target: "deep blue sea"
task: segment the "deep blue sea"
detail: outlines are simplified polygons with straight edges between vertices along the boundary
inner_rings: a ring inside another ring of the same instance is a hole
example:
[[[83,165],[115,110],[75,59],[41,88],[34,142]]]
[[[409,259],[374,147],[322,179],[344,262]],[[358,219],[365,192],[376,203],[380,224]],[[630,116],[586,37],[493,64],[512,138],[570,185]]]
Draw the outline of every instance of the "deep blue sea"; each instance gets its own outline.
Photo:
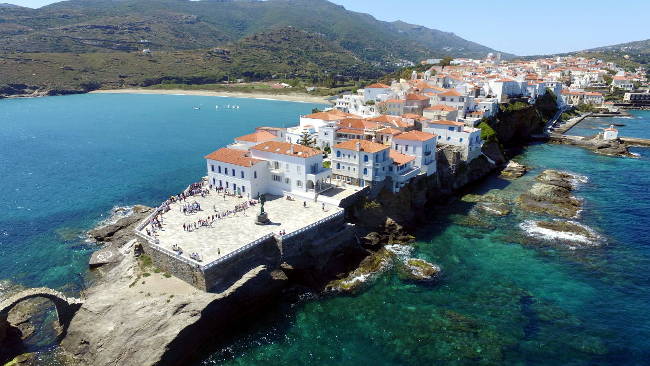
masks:
[[[381,275],[367,290],[356,296],[314,298],[295,304],[278,304],[233,333],[233,340],[214,346],[201,364],[252,365],[422,365],[646,365],[650,363],[650,175],[650,149],[636,149],[640,159],[603,157],[574,146],[534,145],[516,159],[534,168],[526,177],[510,182],[494,177],[473,188],[472,193],[485,193],[493,189],[504,197],[515,197],[531,185],[539,171],[550,168],[570,171],[589,178],[574,194],[585,201],[584,211],[578,221],[596,231],[602,238],[597,246],[573,251],[561,242],[531,241],[519,224],[531,218],[515,209],[508,217],[477,217],[473,204],[460,201],[428,215],[429,224],[418,230],[415,255],[441,265],[445,274],[438,285],[423,285],[403,282],[393,270]],[[284,126],[297,123],[298,115],[308,113],[315,105],[268,101],[179,96],[82,95],[48,98],[0,101],[0,280],[10,280],[26,286],[48,286],[74,291],[79,288],[92,247],[80,239],[82,233],[106,217],[114,206],[154,204],[204,173],[203,155],[260,125]],[[637,112],[619,129],[624,136],[650,137],[650,112]],[[240,104],[240,110],[216,112],[214,105]]]

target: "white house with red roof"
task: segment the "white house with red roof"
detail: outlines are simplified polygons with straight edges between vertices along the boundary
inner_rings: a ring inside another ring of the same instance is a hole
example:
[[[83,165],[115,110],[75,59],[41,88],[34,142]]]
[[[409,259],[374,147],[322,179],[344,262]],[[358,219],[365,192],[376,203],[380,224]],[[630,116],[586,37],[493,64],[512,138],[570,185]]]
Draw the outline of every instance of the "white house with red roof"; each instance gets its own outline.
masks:
[[[634,82],[629,78],[624,75],[617,75],[613,77],[611,85],[614,87],[625,90],[632,91],[634,90]]]
[[[391,149],[389,155],[390,159],[392,163],[389,167],[389,175],[392,180],[392,187],[390,187],[392,192],[396,193],[413,179],[419,175],[420,169],[416,166],[414,164],[416,158],[413,156],[401,153]]]
[[[393,136],[391,143],[394,150],[400,153],[414,157],[413,164],[418,167],[423,174],[430,175],[436,173],[436,158],[437,136],[431,133],[421,131],[413,130]]]
[[[311,199],[329,187],[328,181],[331,175],[331,170],[323,167],[323,156],[321,151],[300,145],[280,141],[270,140],[253,146],[248,150],[225,148],[220,149],[206,156],[209,184],[215,187],[221,187],[231,192],[254,198],[261,194],[284,195],[289,194]]]

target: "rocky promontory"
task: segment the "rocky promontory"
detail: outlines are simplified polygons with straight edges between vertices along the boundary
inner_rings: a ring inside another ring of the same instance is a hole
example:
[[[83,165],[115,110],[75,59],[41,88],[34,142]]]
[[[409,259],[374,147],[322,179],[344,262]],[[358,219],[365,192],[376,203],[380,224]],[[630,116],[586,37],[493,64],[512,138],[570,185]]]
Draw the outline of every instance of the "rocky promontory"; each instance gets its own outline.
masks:
[[[557,144],[562,144],[582,147],[601,155],[620,157],[630,157],[634,158],[638,157],[630,152],[628,144],[620,139],[610,140],[603,140],[600,134],[595,136],[589,137],[565,136],[558,135],[549,137],[549,142]]]

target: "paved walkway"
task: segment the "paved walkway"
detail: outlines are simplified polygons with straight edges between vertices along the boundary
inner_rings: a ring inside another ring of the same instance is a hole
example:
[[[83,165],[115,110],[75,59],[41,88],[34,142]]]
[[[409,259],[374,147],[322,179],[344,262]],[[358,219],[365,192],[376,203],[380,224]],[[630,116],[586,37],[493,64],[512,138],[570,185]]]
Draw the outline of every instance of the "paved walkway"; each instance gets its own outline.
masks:
[[[163,215],[163,230],[157,232],[156,237],[161,247],[172,251],[173,244],[182,247],[184,257],[189,259],[190,254],[196,252],[202,257],[202,265],[207,264],[262,237],[273,233],[277,234],[282,230],[290,233],[327,217],[344,209],[327,204],[324,211],[321,203],[305,200],[289,201],[282,197],[268,196],[265,209],[272,224],[268,225],[256,225],[255,220],[260,211],[260,204],[253,206],[246,210],[214,222],[213,227],[202,227],[191,232],[183,231],[183,224],[189,224],[226,210],[234,210],[236,205],[244,203],[249,199],[227,196],[212,191],[207,197],[196,196],[185,201],[174,203],[170,206],[171,210]],[[184,204],[196,202],[200,204],[202,211],[187,215],[182,213],[180,209]],[[307,207],[302,207],[305,201]]]

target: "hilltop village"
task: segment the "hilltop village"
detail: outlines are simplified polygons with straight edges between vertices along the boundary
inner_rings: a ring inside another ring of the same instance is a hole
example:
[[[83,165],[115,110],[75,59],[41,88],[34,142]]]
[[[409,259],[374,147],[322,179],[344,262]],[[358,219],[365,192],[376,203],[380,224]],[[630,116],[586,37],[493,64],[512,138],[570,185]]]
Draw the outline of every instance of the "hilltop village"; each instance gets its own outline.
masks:
[[[526,108],[549,94],[560,112],[574,106],[588,105],[611,110],[614,104],[606,102],[603,94],[584,89],[604,86],[610,74],[611,87],[633,91],[635,86],[647,82],[643,69],[630,74],[613,64],[594,59],[564,58],[504,62],[490,54],[485,60],[455,59],[447,66],[433,66],[421,73],[413,72],[409,80],[394,80],[390,85],[375,83],[336,100],[333,108],[300,116],[297,126],[285,128],[261,126],[249,134],[235,138],[231,144],[206,155],[206,177],[165,202],[138,227],[137,234],[148,243],[145,250],[162,269],[203,290],[226,288],[239,278],[240,273],[259,264],[265,243],[272,242],[284,247],[283,256],[299,248],[308,237],[332,242],[332,232],[342,241],[349,240],[354,230],[345,226],[345,208],[362,198],[383,191],[397,194],[418,177],[430,177],[437,174],[440,157],[453,166],[468,165],[480,157],[494,167],[499,164],[482,151],[490,121],[504,108]]]

